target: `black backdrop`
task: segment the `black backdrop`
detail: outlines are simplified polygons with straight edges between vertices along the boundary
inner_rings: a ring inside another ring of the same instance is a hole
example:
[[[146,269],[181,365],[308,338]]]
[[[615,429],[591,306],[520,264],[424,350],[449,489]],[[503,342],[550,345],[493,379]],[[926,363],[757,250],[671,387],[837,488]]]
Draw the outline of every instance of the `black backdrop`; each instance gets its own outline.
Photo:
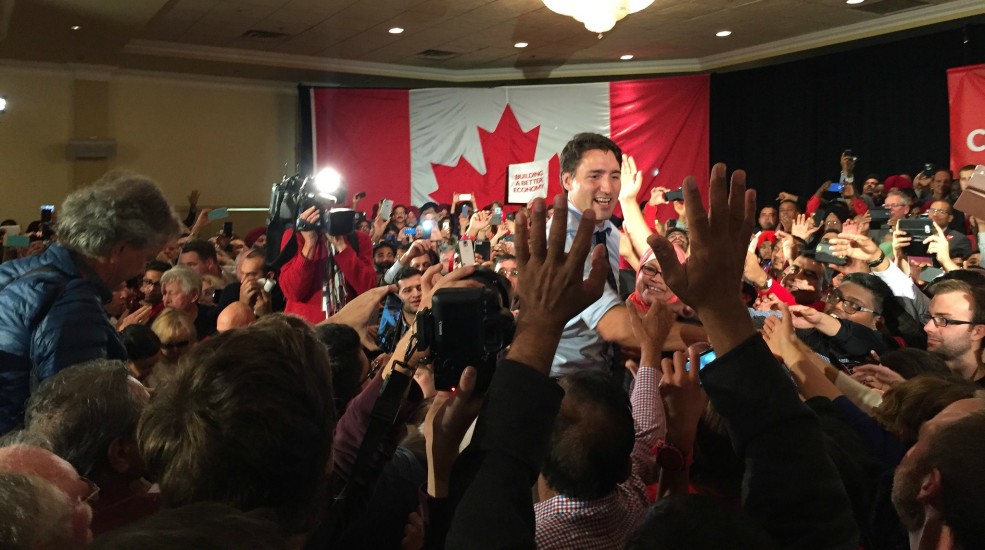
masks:
[[[873,172],[883,177],[902,172],[913,174],[927,161],[944,168],[949,162],[948,107],[946,69],[985,62],[985,24],[969,24],[959,28],[760,68],[712,74],[711,85],[710,160],[747,170],[750,185],[759,190],[759,207],[773,201],[780,190],[809,195],[825,180],[838,177],[840,151],[851,147],[859,158],[855,176],[862,178]]]

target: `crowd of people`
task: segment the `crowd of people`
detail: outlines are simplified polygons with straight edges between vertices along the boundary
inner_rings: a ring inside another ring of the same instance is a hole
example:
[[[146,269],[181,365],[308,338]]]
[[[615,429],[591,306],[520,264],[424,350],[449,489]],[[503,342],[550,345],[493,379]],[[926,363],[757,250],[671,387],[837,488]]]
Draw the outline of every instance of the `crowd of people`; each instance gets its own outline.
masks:
[[[298,208],[296,224],[283,232],[260,226],[241,236],[212,227],[217,217],[191,193],[183,221],[153,180],[119,170],[68,196],[52,218],[27,225],[28,246],[5,246],[0,272],[0,548],[539,548],[548,549],[985,548],[985,365],[985,271],[978,264],[985,241],[985,221],[954,207],[976,167],[902,175],[857,177],[854,152],[840,154],[840,171],[810,195],[757,196],[742,171],[714,165],[705,204],[693,176],[676,189],[653,187],[641,203],[644,170],[605,135],[576,134],[560,154],[562,196],[523,205],[477,204],[458,193],[450,204],[399,205],[386,200],[363,212],[358,199]],[[323,222],[340,205],[356,210],[352,232],[327,231]]]

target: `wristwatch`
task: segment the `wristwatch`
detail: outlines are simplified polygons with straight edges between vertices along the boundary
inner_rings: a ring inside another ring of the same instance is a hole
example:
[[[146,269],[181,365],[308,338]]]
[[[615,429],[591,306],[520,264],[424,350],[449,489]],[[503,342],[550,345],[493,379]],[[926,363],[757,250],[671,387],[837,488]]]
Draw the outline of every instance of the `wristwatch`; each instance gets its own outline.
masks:
[[[690,451],[684,452],[678,447],[670,443],[663,439],[658,439],[654,448],[654,452],[656,457],[656,463],[665,470],[678,472],[687,470],[693,464],[693,456]]]

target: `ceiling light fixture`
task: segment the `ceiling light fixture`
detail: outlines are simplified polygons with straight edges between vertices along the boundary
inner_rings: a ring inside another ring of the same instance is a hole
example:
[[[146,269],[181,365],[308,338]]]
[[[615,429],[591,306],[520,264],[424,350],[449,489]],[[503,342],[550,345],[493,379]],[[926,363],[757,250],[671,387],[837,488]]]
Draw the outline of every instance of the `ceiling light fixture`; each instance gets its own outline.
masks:
[[[846,3],[850,5],[854,5],[863,3],[865,1],[863,0],[846,0]]]
[[[718,37],[725,37],[729,36],[733,33],[732,32],[728,30],[723,30],[716,33],[717,38]]]
[[[514,44],[515,49],[516,48],[524,48],[528,46],[528,43],[526,42],[518,42]]]
[[[569,16],[584,24],[589,31],[601,34],[612,29],[616,23],[627,15],[641,11],[652,4],[654,0],[542,0],[547,8],[561,15]]]
[[[71,30],[76,31],[81,29],[81,26],[77,25],[74,25],[70,27]]]
[[[400,34],[404,32],[404,29],[400,27],[393,27],[387,31],[391,34]]]
[[[0,113],[1,113],[5,112],[7,104],[7,100],[4,96],[0,96]]]
[[[634,58],[635,57],[631,54],[625,54],[620,57],[620,60],[630,60]]]

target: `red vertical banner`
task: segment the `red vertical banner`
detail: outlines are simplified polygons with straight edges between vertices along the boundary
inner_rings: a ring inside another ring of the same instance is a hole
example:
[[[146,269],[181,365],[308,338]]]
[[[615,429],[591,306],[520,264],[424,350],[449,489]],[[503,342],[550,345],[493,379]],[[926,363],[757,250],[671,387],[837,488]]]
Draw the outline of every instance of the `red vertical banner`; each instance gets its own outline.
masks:
[[[399,204],[408,204],[410,200],[410,158],[409,99],[408,90],[326,89],[315,89],[313,95],[313,141],[315,145],[315,172],[329,166],[335,168],[346,180],[351,198],[357,191],[368,194],[358,208],[370,213],[373,205],[385,197]]]
[[[707,200],[709,164],[710,77],[706,75],[689,76],[618,82],[610,83],[610,136],[626,153],[634,157],[638,168],[643,172],[643,185],[637,201],[649,200],[651,188],[659,186],[674,190],[679,188],[686,176],[695,176],[706,204]],[[676,216],[671,205],[664,205],[657,212],[661,221]]]
[[[974,165],[985,164],[985,64],[951,69],[947,70],[949,101],[950,133],[950,165],[952,172],[956,174],[960,167],[970,164]]]

